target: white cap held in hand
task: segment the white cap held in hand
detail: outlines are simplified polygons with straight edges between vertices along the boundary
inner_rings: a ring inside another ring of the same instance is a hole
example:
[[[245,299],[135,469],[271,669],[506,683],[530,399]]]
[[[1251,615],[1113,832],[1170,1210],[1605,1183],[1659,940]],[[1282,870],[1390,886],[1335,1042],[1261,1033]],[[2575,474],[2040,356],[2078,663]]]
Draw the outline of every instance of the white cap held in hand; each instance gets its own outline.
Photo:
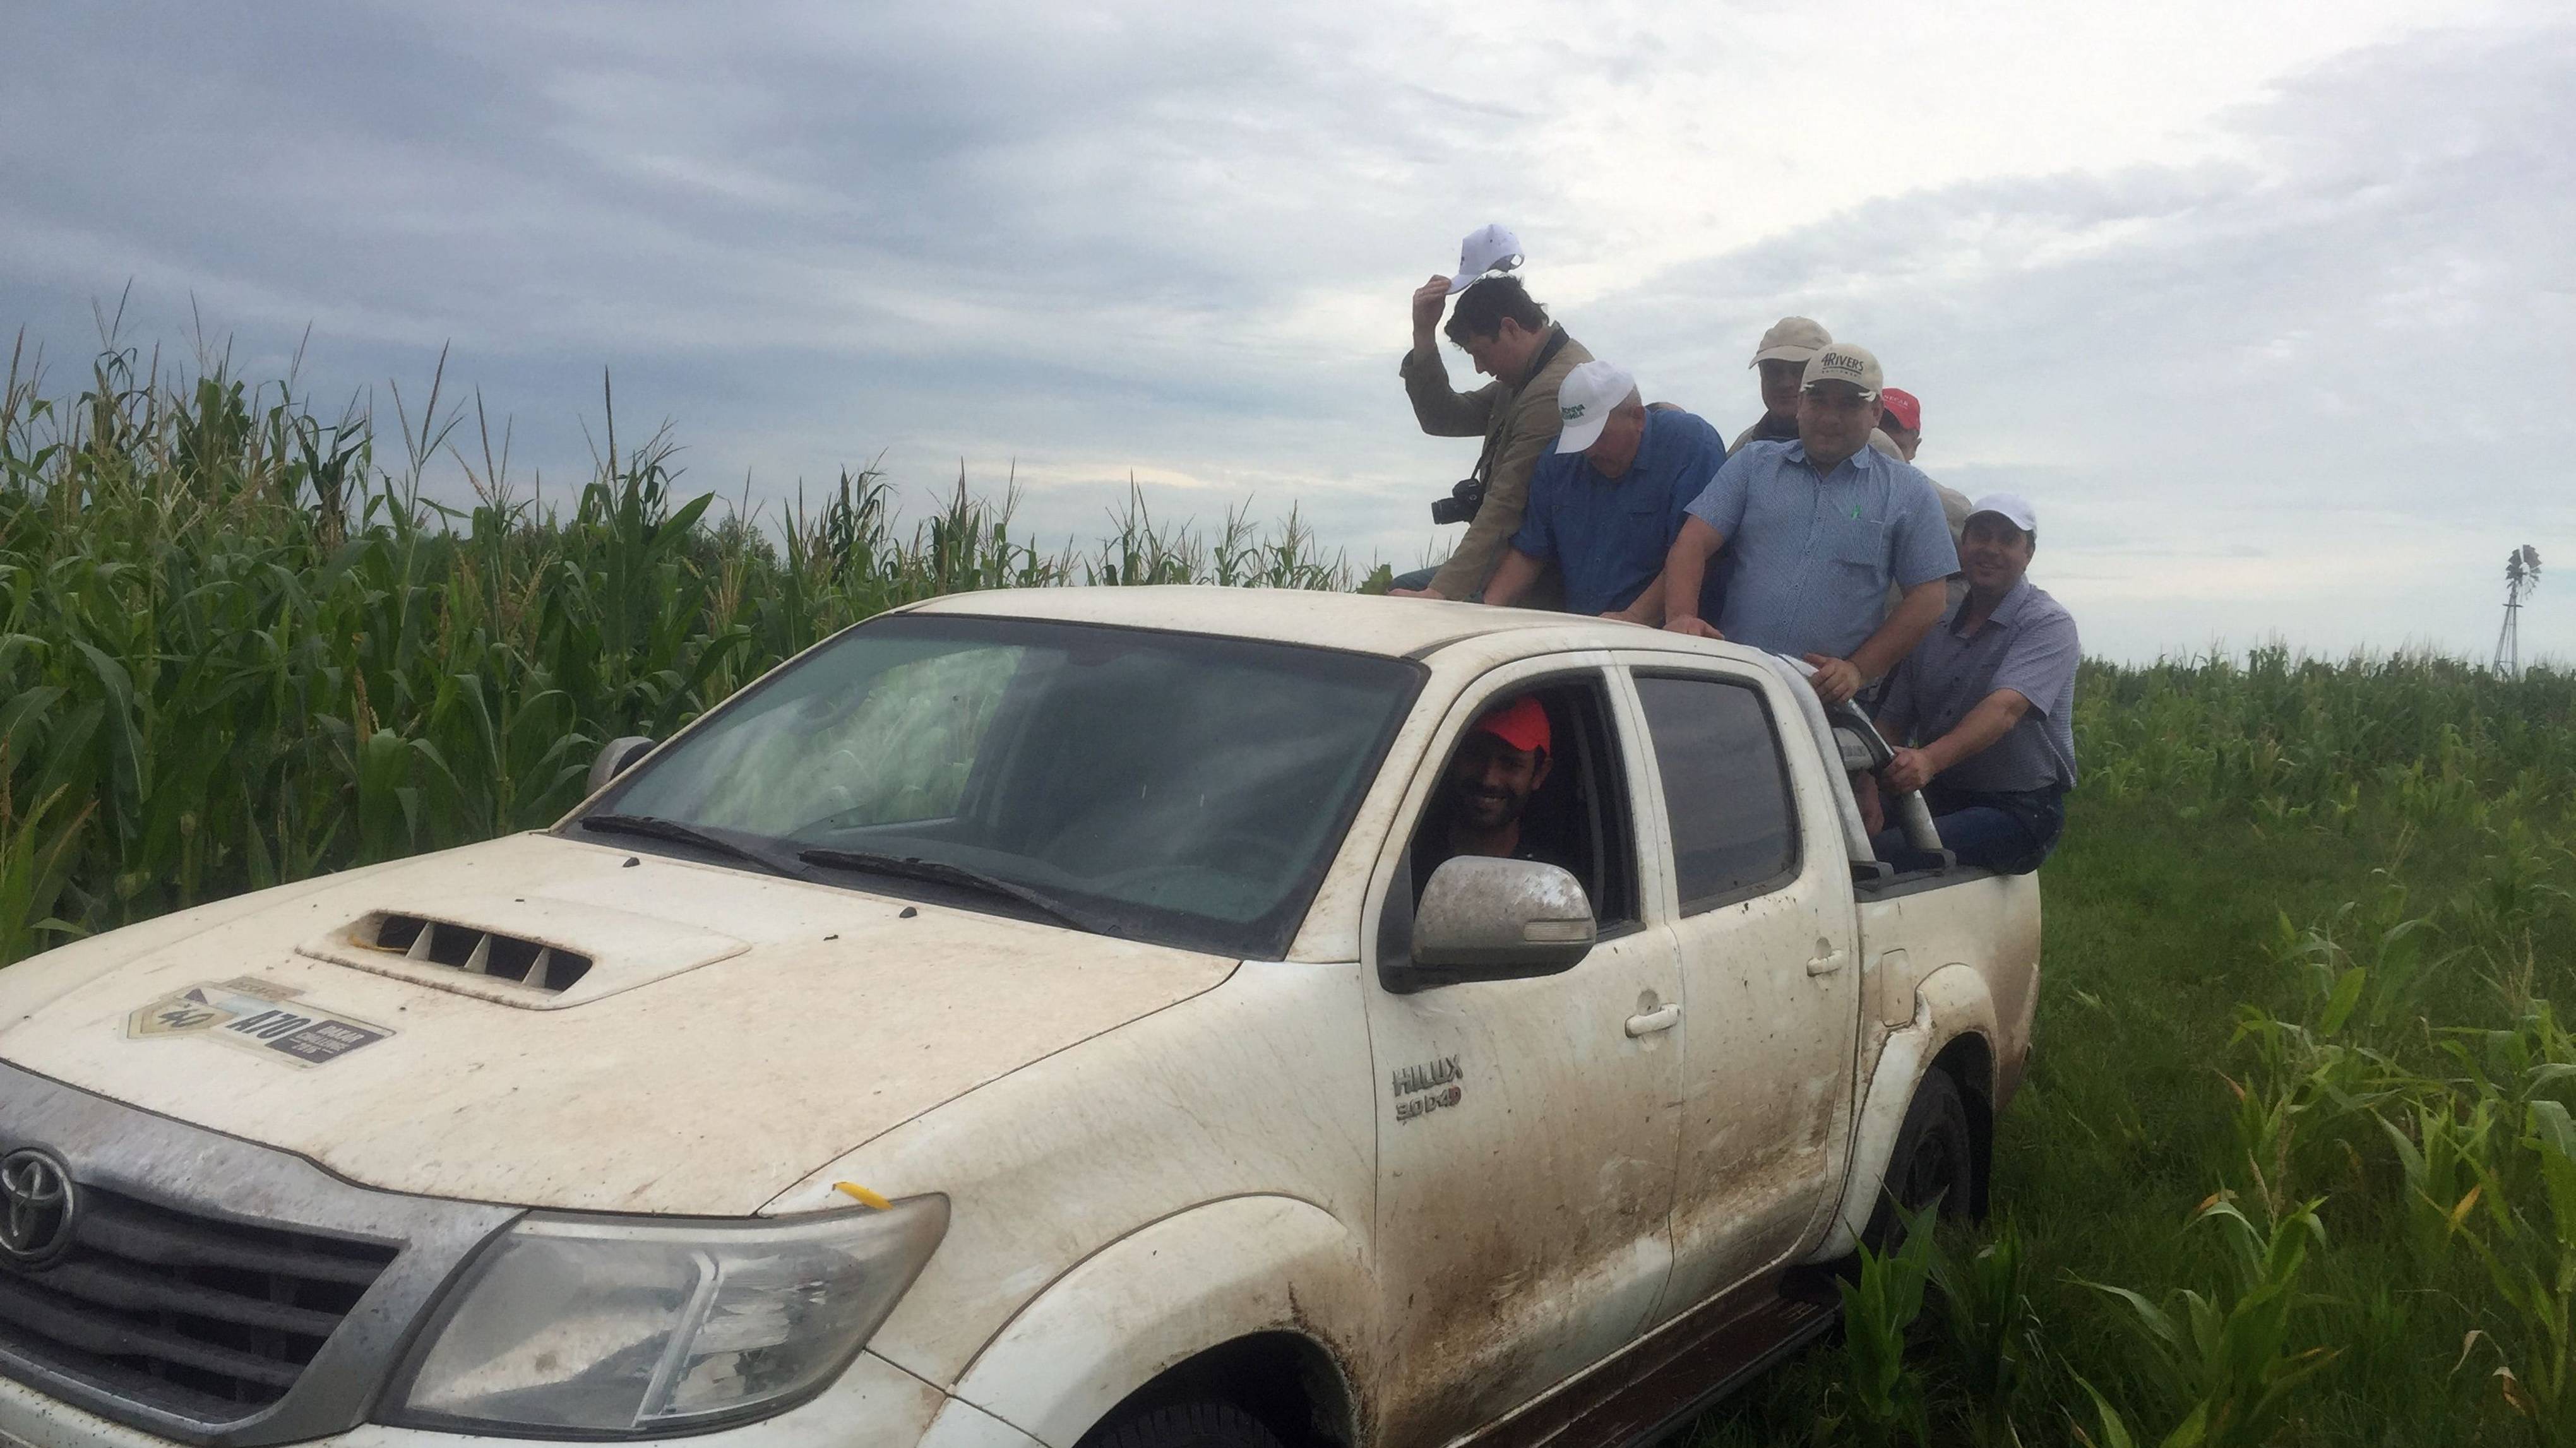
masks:
[[[1519,242],[1512,232],[1498,224],[1488,224],[1471,233],[1463,240],[1458,273],[1452,278],[1449,290],[1453,296],[1488,273],[1513,270],[1523,262]]]

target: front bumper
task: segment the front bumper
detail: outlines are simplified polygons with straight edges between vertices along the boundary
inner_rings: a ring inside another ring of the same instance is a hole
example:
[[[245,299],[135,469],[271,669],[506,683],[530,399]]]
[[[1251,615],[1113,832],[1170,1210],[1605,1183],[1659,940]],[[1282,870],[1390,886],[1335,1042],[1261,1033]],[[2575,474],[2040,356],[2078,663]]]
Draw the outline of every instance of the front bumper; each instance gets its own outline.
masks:
[[[616,1448],[1043,1448],[1036,1440],[870,1353],[863,1353],[831,1388],[807,1403],[772,1418],[726,1430],[678,1438],[623,1441]],[[0,1379],[0,1448],[180,1448],[175,1442],[107,1419],[52,1398],[18,1382]],[[544,1448],[551,1440],[474,1436],[367,1424],[309,1442],[328,1448]],[[604,1448],[596,1441],[563,1442],[560,1448]]]

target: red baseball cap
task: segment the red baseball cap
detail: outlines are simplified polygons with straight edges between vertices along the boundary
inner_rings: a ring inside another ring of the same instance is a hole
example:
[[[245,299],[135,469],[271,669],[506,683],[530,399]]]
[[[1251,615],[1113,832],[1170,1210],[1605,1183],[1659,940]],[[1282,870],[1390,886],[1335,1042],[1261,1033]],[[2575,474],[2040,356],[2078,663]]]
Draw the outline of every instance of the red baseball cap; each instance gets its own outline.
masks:
[[[1548,753],[1552,739],[1552,732],[1546,712],[1536,696],[1523,696],[1512,703],[1490,711],[1477,720],[1469,732],[1490,733],[1517,750]]]
[[[1920,431],[1921,404],[1915,396],[1901,389],[1887,387],[1880,390],[1880,400],[1883,411],[1892,415],[1903,428],[1909,431]]]

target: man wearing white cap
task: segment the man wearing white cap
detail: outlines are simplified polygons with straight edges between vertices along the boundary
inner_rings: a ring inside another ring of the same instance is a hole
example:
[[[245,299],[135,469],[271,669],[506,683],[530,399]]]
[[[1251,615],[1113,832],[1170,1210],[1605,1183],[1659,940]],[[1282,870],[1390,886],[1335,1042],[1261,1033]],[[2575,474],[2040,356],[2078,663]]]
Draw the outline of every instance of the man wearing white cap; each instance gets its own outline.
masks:
[[[1705,420],[1678,409],[1646,409],[1629,372],[1597,359],[1571,368],[1557,391],[1562,429],[1551,452],[1535,466],[1522,522],[1483,596],[1487,604],[1512,605],[1551,563],[1561,572],[1566,611],[1615,617],[1652,625],[1660,622],[1663,599],[1659,582],[1666,555],[1688,508],[1726,459],[1721,438]]]
[[[1865,348],[1830,343],[1808,361],[1797,405],[1800,437],[1793,442],[1751,442],[1731,455],[1690,511],[1666,560],[1665,629],[1727,639],[1807,661],[1818,694],[1828,705],[1848,700],[1903,659],[1941,615],[1958,558],[1934,486],[1922,473],[1867,446],[1879,415],[1880,364]],[[1719,628],[1700,616],[1707,564],[1722,546],[1732,553]],[[1892,582],[1902,602],[1891,612],[1885,602]]]
[[[2026,499],[1998,492],[1973,503],[1960,550],[1969,592],[1894,670],[1876,716],[1881,730],[1899,749],[1880,777],[1893,790],[1923,789],[1943,844],[1962,862],[2017,873],[2036,869],[2058,840],[2063,824],[2063,795],[2077,782],[2070,716],[2081,645],[2069,611],[2025,578],[2037,542],[2035,512]],[[1876,841],[1880,858],[1907,867],[1929,864],[1908,852],[1900,831],[1887,831]]]
[[[1473,599],[1485,588],[1521,521],[1531,470],[1559,429],[1557,389],[1566,373],[1592,355],[1550,320],[1517,278],[1500,270],[1519,262],[1518,242],[1500,227],[1487,227],[1466,238],[1457,275],[1432,277],[1412,295],[1413,344],[1399,368],[1420,427],[1433,436],[1480,436],[1485,440],[1474,473],[1434,507],[1435,522],[1467,521],[1467,533],[1424,587],[1390,589],[1400,596]],[[1476,371],[1495,379],[1471,394],[1452,389],[1434,332],[1440,331],[1470,356]],[[1551,600],[1557,589],[1553,577],[1541,577],[1530,592],[1541,601]],[[1453,292],[1458,299],[1445,328],[1439,320]]]

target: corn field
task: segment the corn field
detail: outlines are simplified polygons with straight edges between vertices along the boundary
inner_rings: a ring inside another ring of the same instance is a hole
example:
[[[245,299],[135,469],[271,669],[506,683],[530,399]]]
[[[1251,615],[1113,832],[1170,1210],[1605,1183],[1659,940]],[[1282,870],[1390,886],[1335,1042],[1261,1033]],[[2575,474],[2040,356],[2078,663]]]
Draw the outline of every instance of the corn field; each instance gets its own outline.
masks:
[[[1996,1222],[1918,1231],[1845,1283],[1844,1333],[1702,1422],[1698,1443],[2133,1444],[2576,1443],[2576,1030],[2556,1019],[2576,941],[2576,677],[2542,668],[2513,681],[2432,656],[2308,659],[2278,647],[2133,667],[2087,662],[2074,720],[2085,780],[2048,883],[2047,969],[2032,1078],[1996,1146]],[[1166,528],[1132,495],[1103,540],[1048,549],[965,479],[910,527],[876,471],[845,469],[817,502],[765,519],[681,493],[668,433],[621,442],[608,408],[596,468],[562,501],[522,484],[478,401],[396,403],[394,423],[317,413],[287,389],[110,350],[60,394],[14,356],[0,404],[0,962],[212,897],[549,823],[574,802],[596,744],[619,734],[665,735],[800,648],[887,607],[946,592],[1006,586],[1196,582],[1332,589],[1377,587],[1298,522]],[[428,499],[431,472],[464,478],[460,506]]]
[[[0,401],[0,929],[0,961],[209,898],[549,823],[573,803],[597,743],[624,733],[664,736],[752,678],[835,630],[892,606],[948,592],[1009,586],[1194,582],[1343,589],[1359,581],[1294,516],[1264,529],[1233,513],[1213,536],[1158,525],[1133,495],[1103,542],[1048,551],[1012,523],[1013,496],[979,497],[962,478],[942,509],[901,530],[886,479],[867,469],[844,471],[816,507],[797,506],[773,528],[677,495],[668,434],[621,445],[611,412],[597,469],[566,507],[545,506],[515,478],[481,409],[444,408],[435,380],[417,413],[399,407],[393,448],[363,414],[326,421],[275,384],[255,388],[219,369],[174,380],[128,349],[99,356],[77,396],[49,397],[20,352]],[[424,501],[423,473],[441,462],[463,472],[475,501],[464,509]]]

